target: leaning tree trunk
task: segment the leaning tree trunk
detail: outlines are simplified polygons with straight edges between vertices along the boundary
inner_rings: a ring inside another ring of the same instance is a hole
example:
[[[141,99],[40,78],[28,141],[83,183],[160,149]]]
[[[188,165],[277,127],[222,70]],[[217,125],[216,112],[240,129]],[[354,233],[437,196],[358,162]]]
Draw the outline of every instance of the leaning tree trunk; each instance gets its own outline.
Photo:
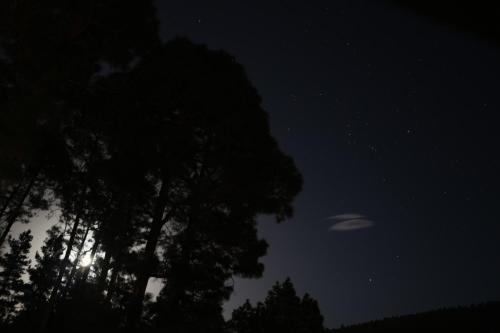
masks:
[[[101,239],[99,230],[97,230],[97,235],[95,235],[94,239],[94,243],[91,250],[90,260],[90,264],[86,267],[85,268],[80,279],[79,280],[79,284],[83,284],[87,281],[91,266],[93,265],[96,254],[100,244]]]
[[[77,270],[77,266],[82,252],[85,245],[86,240],[91,227],[91,223],[90,221],[85,231],[85,233],[79,246],[77,252],[75,259],[72,265],[70,273],[67,279],[67,280],[63,293],[63,298],[65,298],[71,287],[71,284],[75,275]]]
[[[62,280],[65,272],[66,267],[69,261],[69,259],[74,243],[76,235],[80,222],[80,216],[79,213],[76,217],[70,236],[66,250],[65,255],[59,267],[59,272],[57,278],[50,295],[48,302],[45,307],[42,314],[42,318],[40,323],[39,332],[41,333],[45,332],[51,312],[55,304],[57,298],[57,294],[61,285]]]
[[[0,221],[1,219],[7,210],[10,205],[10,204],[15,197],[22,186],[23,180],[21,180],[10,193],[7,198],[0,211]]]
[[[19,215],[22,209],[22,207],[34,184],[38,175],[34,175],[31,179],[29,183],[24,190],[15,208],[9,214],[6,227],[4,228],[0,237],[0,247],[2,246],[11,228],[15,222]]]

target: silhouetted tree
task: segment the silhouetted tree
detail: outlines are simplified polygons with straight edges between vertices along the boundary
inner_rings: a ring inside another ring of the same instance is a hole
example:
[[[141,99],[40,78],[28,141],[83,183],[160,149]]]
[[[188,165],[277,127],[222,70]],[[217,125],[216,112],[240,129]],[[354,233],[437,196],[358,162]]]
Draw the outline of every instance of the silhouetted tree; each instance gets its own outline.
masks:
[[[280,151],[270,134],[267,115],[260,105],[261,100],[246,76],[242,67],[229,55],[220,51],[209,51],[206,47],[193,44],[186,40],[178,39],[165,45],[143,61],[130,75],[134,78],[130,89],[135,93],[122,97],[127,102],[127,96],[139,99],[126,104],[135,106],[144,114],[142,123],[135,122],[139,129],[148,128],[145,138],[152,143],[143,149],[151,152],[150,174],[158,189],[153,206],[152,219],[143,256],[144,260],[138,272],[128,318],[135,323],[139,317],[148,280],[156,271],[156,249],[163,230],[168,229],[173,231],[168,238],[171,244],[163,250],[177,252],[171,256],[167,253],[166,258],[179,257],[178,263],[170,263],[173,267],[166,276],[167,288],[172,289],[164,313],[172,312],[179,297],[188,287],[179,284],[192,255],[202,247],[213,249],[213,257],[225,261],[220,277],[222,281],[234,274],[258,275],[262,269],[256,260],[265,253],[263,243],[253,250],[255,239],[255,215],[260,214],[275,214],[279,222],[292,214],[291,201],[301,188],[301,179],[291,159]],[[205,252],[205,262],[211,259],[209,250]]]
[[[22,204],[30,192],[33,177],[41,188],[48,188],[63,183],[65,171],[75,158],[67,152],[70,139],[86,117],[81,111],[87,94],[96,75],[116,70],[126,70],[131,63],[159,42],[156,19],[152,2],[146,0],[118,1],[114,0],[74,1],[70,4],[64,1],[54,0],[41,5],[35,1],[7,1],[0,3],[0,109],[0,223],[0,246],[15,220],[22,216]],[[9,214],[3,224],[1,218],[8,209]]]
[[[30,272],[30,282],[23,303],[25,309],[13,327],[24,329],[37,327],[39,331],[68,329],[76,321],[85,321],[88,329],[123,328],[140,331],[146,323],[151,329],[190,332],[217,332],[223,328],[222,303],[233,291],[228,281],[234,276],[259,277],[264,267],[258,260],[266,253],[267,243],[257,238],[256,219],[259,214],[273,214],[278,222],[292,216],[292,201],[301,188],[301,178],[291,158],[282,153],[270,132],[267,115],[261,106],[261,100],[242,68],[230,55],[179,39],[161,45],[157,32],[157,23],[151,1],[136,0],[52,1],[43,6],[32,0],[4,2],[0,6],[0,105],[3,111],[0,116],[0,244],[15,221],[27,220],[35,210],[53,206],[59,209],[64,230],[52,229]],[[149,311],[143,312],[146,287],[151,276],[162,279],[165,285],[156,302],[147,301]],[[82,268],[78,261],[85,251],[90,251],[91,265]],[[90,249],[84,249],[89,238],[93,241]]]
[[[10,321],[19,309],[20,303],[26,288],[25,282],[21,279],[31,261],[27,258],[31,247],[31,241],[33,237],[29,230],[20,234],[17,240],[9,236],[8,241],[9,247],[9,251],[0,257],[0,286],[0,321],[6,322]]]
[[[233,310],[231,319],[229,325],[231,332],[242,333],[262,333],[266,332],[266,326],[262,320],[265,314],[265,309],[263,303],[259,302],[256,306],[252,306],[249,300],[247,299],[244,304],[237,309]]]
[[[248,300],[239,308],[234,310],[232,316],[229,326],[232,331],[238,333],[263,332],[278,332],[301,333],[327,332],[323,326],[323,317],[320,312],[317,302],[307,294],[301,298],[296,295],[296,291],[290,279],[287,279],[282,283],[277,282],[269,292],[264,302],[259,302],[254,308]]]
[[[57,225],[47,231],[47,236],[41,249],[41,252],[36,251],[35,258],[35,265],[29,268],[29,293],[24,301],[26,310],[33,313],[39,313],[44,305],[48,300],[52,289],[56,281],[64,249],[64,243],[63,234]]]
[[[0,212],[0,248],[4,243],[11,229],[15,222],[20,222],[27,223],[37,210],[43,210],[48,208],[53,198],[46,190],[48,185],[40,180],[40,169],[33,170],[27,169],[22,172],[21,178],[9,188],[4,189],[9,194],[7,194]]]

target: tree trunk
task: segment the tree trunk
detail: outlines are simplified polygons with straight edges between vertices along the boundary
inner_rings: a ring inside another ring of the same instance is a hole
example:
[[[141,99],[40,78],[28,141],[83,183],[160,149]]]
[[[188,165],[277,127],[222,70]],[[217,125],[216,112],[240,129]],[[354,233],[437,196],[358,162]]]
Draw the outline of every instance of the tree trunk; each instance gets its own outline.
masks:
[[[105,252],[105,254],[100,274],[98,280],[97,287],[100,292],[104,291],[105,287],[106,281],[110,267],[111,257],[110,251],[109,250]]]
[[[168,276],[166,286],[165,300],[161,307],[161,312],[155,324],[158,325],[156,329],[166,329],[167,332],[176,333],[179,331],[180,321],[182,318],[182,313],[179,312],[179,304],[182,298],[185,294],[185,286],[187,275],[187,270],[185,267],[181,267],[184,263],[179,262],[175,272]],[[184,262],[184,259],[180,260]]]
[[[81,284],[85,283],[87,279],[90,272],[90,269],[93,264],[96,253],[100,244],[100,234],[97,234],[94,239],[94,243],[92,247],[90,260],[90,264],[86,267],[85,268],[81,278],[80,277],[79,283]]]
[[[12,226],[15,222],[17,218],[18,217],[23,205],[26,198],[29,194],[35,182],[37,175],[34,175],[31,179],[29,183],[22,194],[18,203],[13,211],[9,213],[9,215],[7,220],[7,224],[5,228],[0,236],[0,247],[2,246]]]
[[[181,255],[177,262],[173,264],[173,270],[172,275],[167,277],[167,283],[165,287],[167,290],[165,302],[162,307],[162,313],[160,317],[165,325],[160,322],[160,327],[164,328],[167,327],[167,331],[174,333],[181,332],[180,320],[183,313],[179,313],[179,304],[182,298],[185,294],[187,285],[191,282],[189,274],[190,269],[189,265],[194,238],[193,229],[195,224],[192,217],[188,222],[181,245]]]
[[[89,222],[84,235],[80,244],[74,261],[68,278],[65,286],[63,294],[63,298],[65,298],[71,287],[71,283],[77,270],[77,266],[81,255],[81,253],[85,245],[86,240],[91,227],[91,222]]]
[[[72,249],[77,231],[79,226],[80,220],[80,216],[77,214],[70,236],[64,257],[59,268],[58,276],[52,290],[47,304],[43,312],[39,330],[40,333],[44,332],[48,323],[53,306],[54,307],[57,296],[58,291],[62,281],[65,271]]]
[[[113,266],[114,266],[113,269],[109,284],[108,283],[108,288],[106,296],[106,302],[110,302],[115,289],[117,279],[119,271],[121,267],[121,258],[118,257],[115,262]]]
[[[109,303],[115,290],[116,282],[120,270],[122,266],[123,256],[123,252],[126,251],[126,243],[130,242],[130,239],[124,233],[118,232],[113,241],[109,244],[111,253],[111,257],[113,261],[112,265],[108,266],[112,271],[110,279],[108,284],[103,283],[99,285],[101,293],[103,294],[106,288],[106,294],[105,301]],[[116,215],[116,219],[112,220],[114,226],[119,228],[119,224],[116,222],[120,222],[126,225],[131,225],[132,217],[132,213],[131,213],[133,205],[131,195],[122,194],[119,199],[119,203]]]
[[[128,313],[126,326],[132,332],[136,332],[141,317],[144,297],[148,282],[154,268],[155,258],[155,252],[158,241],[160,237],[162,227],[164,223],[163,217],[167,201],[167,186],[165,182],[162,182],[161,188],[154,208],[152,224],[147,239],[145,250],[143,256],[143,261],[141,267],[137,273],[137,278],[133,289],[133,293],[129,304],[127,308]]]
[[[1,219],[7,210],[14,197],[15,197],[20,188],[21,188],[22,184],[23,181],[21,180],[15,187],[11,192],[5,202],[0,211],[0,221]]]
[[[8,219],[7,224],[3,230],[1,235],[0,236],[0,248],[1,248],[9,233],[11,228],[15,221],[15,219],[10,219],[9,217],[9,221]]]

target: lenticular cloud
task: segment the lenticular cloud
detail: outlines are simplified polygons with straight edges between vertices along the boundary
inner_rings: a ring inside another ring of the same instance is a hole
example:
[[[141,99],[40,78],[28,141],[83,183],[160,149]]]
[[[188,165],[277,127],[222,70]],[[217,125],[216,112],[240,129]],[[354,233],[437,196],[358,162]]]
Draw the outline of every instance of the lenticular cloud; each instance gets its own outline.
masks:
[[[335,215],[328,218],[328,220],[332,220],[339,221],[355,219],[362,219],[367,218],[363,215],[359,214],[341,214],[339,215]]]

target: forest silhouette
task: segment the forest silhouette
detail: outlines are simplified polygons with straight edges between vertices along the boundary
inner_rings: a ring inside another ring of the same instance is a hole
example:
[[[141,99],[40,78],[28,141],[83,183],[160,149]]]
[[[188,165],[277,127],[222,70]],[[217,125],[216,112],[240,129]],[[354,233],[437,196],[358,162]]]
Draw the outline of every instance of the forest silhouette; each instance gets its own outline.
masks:
[[[164,43],[158,33],[158,22],[152,2],[147,0],[39,1],[1,1],[0,13],[0,332],[237,332],[327,332],[318,304],[310,295],[298,296],[290,279],[276,283],[262,302],[253,305],[248,301],[235,310],[228,321],[223,317],[223,304],[232,294],[234,277],[257,278],[263,275],[264,265],[258,260],[266,254],[268,244],[257,236],[257,216],[270,214],[279,223],[293,216],[293,201],[302,188],[302,177],[292,158],[281,151],[270,132],[268,116],[261,106],[261,98],[237,60],[225,51],[214,51],[181,37]],[[30,260],[33,236],[29,230],[13,238],[11,231],[16,223],[29,223],[39,211],[52,211],[59,222],[48,230],[43,245]],[[161,291],[156,295],[145,292],[152,277],[162,281]]]

